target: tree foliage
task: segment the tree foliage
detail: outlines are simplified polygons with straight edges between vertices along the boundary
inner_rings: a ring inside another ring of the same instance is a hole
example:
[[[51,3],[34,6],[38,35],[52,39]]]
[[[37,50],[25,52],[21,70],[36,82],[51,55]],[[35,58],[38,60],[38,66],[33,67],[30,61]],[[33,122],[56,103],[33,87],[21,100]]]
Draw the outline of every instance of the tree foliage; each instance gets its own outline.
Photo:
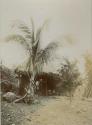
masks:
[[[55,51],[60,45],[60,43],[56,41],[53,41],[48,44],[44,49],[41,49],[41,35],[46,22],[39,28],[37,29],[39,30],[35,31],[33,20],[31,18],[31,28],[26,24],[23,22],[17,24],[17,27],[20,31],[20,33],[14,34],[9,35],[6,40],[9,41],[13,41],[20,42],[25,47],[29,54],[29,58],[27,63],[26,65],[26,69],[32,73],[32,74],[37,75],[35,74],[39,72],[42,71],[42,66],[43,68],[44,63],[46,63],[50,60],[53,55],[53,54]]]
[[[64,61],[66,63],[62,63],[61,66],[61,67],[58,71],[62,79],[62,83],[61,90],[62,93],[69,93],[67,94],[72,93],[74,92],[78,85],[80,85],[81,81],[80,80],[80,74],[78,70],[76,63],[77,64],[76,60],[75,62],[72,62],[65,58]]]
[[[87,84],[84,94],[85,97],[92,97],[92,55],[88,53],[84,56],[85,62],[85,66],[86,76]]]

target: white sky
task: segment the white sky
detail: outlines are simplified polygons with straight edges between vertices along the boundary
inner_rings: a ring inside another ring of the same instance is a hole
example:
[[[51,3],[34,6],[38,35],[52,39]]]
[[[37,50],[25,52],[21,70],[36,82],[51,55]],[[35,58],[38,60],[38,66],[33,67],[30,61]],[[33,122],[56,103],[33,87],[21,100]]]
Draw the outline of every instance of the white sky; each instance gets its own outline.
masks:
[[[72,46],[68,46],[63,48],[63,49],[58,51],[60,57],[65,56],[69,57],[70,58],[76,58],[80,60],[80,68],[83,69],[83,63],[81,55],[83,55],[88,49],[92,50],[91,37],[92,33],[91,26],[91,21],[92,23],[91,16],[91,4],[92,6],[91,2],[92,0],[0,0],[0,18],[1,16],[0,23],[0,31],[1,35],[0,46],[0,56],[5,64],[10,67],[11,67],[24,61],[26,58],[25,52],[21,45],[19,45],[16,43],[10,44],[12,43],[4,43],[3,38],[9,34],[9,33],[13,33],[11,29],[10,30],[10,25],[16,20],[23,20],[27,23],[31,22],[30,21],[30,17],[32,17],[35,23],[36,28],[40,26],[46,19],[49,19],[49,23],[47,28],[44,31],[42,39],[42,47],[46,46],[49,42],[57,39],[61,40],[62,36],[67,35],[74,38],[72,39],[77,43]],[[56,62],[52,62],[49,67],[49,70],[55,69],[55,66],[54,66]],[[53,66],[54,68],[51,67]]]

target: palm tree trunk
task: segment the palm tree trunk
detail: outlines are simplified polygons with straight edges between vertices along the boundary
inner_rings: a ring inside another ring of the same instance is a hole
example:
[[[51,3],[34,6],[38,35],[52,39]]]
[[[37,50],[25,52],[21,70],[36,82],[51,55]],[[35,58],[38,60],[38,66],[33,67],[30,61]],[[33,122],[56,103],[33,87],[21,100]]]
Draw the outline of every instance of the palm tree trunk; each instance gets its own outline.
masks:
[[[35,79],[34,81],[35,77],[34,72],[33,72],[30,79],[30,86],[29,87],[30,91],[29,89],[31,97],[34,98],[35,96]]]

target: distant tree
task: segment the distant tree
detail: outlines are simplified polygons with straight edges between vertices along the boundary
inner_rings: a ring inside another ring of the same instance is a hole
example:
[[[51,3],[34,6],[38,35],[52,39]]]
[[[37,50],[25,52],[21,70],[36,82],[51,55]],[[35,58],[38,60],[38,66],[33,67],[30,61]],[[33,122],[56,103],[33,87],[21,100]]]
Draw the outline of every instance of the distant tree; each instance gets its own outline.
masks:
[[[88,97],[92,97],[92,55],[88,53],[84,56],[85,62],[85,67],[86,77],[87,85],[85,89],[84,95],[82,96]]]
[[[0,85],[2,93],[9,92],[11,91],[16,92],[17,88],[18,90],[18,85],[14,83],[18,82],[17,81],[17,78],[16,80],[14,72],[9,69],[3,65],[0,65]]]
[[[61,91],[63,94],[67,94],[68,93],[70,97],[72,97],[74,92],[78,85],[80,85],[81,81],[80,80],[80,74],[78,70],[77,65],[76,66],[77,62],[76,61],[72,62],[65,58],[64,59],[64,63],[61,64],[61,68],[58,70],[60,75],[61,75],[62,81]]]

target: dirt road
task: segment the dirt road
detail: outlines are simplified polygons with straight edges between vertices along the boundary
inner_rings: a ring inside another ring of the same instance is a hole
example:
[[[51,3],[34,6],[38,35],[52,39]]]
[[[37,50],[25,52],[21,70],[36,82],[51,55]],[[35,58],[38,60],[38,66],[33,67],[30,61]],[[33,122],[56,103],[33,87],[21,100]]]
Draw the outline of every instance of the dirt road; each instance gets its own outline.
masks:
[[[26,116],[23,122],[23,125],[92,125],[92,99],[91,101],[89,100],[83,100],[77,101],[79,100],[73,100],[73,101],[70,105],[69,99],[62,97],[57,97],[59,98],[50,101],[38,110],[35,112],[31,114],[26,111]]]

